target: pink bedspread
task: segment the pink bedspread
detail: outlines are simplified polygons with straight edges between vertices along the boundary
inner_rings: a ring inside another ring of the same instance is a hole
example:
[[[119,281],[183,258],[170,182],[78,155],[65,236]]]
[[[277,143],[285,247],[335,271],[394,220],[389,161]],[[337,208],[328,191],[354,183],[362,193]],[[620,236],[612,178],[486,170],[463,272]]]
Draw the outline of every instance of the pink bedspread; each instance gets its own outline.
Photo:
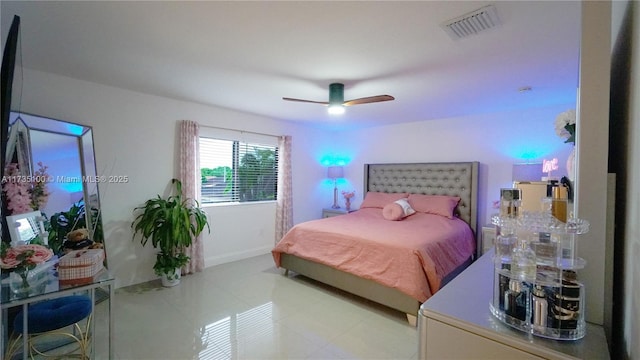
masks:
[[[327,265],[358,276],[376,281],[383,285],[397,289],[421,302],[425,301],[440,288],[442,279],[471,256],[475,250],[475,242],[473,233],[467,223],[457,218],[451,219],[436,215],[417,213],[399,221],[384,220],[381,209],[373,208],[365,208],[349,214],[307,222],[294,226],[275,247],[272,252],[276,265],[280,268],[280,254],[286,253]]]

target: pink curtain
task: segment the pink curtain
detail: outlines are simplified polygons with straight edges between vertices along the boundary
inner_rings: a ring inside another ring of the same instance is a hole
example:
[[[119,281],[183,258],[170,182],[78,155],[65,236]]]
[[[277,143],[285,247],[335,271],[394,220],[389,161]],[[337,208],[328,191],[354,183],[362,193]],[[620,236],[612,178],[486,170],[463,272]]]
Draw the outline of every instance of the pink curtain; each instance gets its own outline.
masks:
[[[292,181],[291,160],[291,148],[292,136],[282,136],[279,138],[278,149],[279,152],[278,165],[277,204],[276,209],[276,223],[275,242],[277,243],[289,230],[293,225]]]
[[[200,196],[199,155],[199,126],[197,122],[186,120],[179,121],[179,179],[182,183],[183,198],[190,199],[199,200]],[[187,254],[190,258],[190,262],[181,270],[183,274],[199,272],[204,269],[204,260],[202,238],[199,236],[192,240],[192,245],[187,250]]]

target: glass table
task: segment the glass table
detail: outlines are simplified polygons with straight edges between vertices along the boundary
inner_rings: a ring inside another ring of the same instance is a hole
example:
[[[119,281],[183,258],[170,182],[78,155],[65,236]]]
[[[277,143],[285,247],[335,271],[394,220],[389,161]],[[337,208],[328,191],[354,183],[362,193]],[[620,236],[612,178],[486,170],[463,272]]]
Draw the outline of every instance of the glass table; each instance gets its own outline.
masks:
[[[9,338],[9,309],[21,306],[24,313],[23,320],[22,353],[23,359],[27,359],[29,351],[27,351],[28,333],[28,305],[40,301],[52,299],[77,293],[88,293],[92,301],[91,316],[95,311],[96,290],[101,289],[108,288],[108,337],[108,358],[112,359],[114,355],[112,338],[113,332],[113,316],[112,312],[114,295],[114,277],[107,269],[103,269],[89,281],[76,285],[60,285],[56,272],[50,270],[47,275],[49,278],[43,293],[35,295],[30,295],[23,297],[19,297],[12,293],[10,289],[9,280],[3,276],[0,292],[0,306],[1,310],[0,315],[2,325],[0,328],[0,354],[4,358],[5,348]],[[91,321],[91,343],[92,348],[91,353],[95,351],[95,343],[93,336],[95,333],[94,329],[96,321]]]

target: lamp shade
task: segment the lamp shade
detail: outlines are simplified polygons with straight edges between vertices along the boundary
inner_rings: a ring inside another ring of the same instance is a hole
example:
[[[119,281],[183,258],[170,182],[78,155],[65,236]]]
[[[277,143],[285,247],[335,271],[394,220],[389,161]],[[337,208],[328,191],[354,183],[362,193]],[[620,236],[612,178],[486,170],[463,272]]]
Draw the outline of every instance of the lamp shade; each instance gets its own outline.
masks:
[[[344,174],[343,167],[344,166],[329,166],[327,172],[327,177],[333,179],[342,178]]]

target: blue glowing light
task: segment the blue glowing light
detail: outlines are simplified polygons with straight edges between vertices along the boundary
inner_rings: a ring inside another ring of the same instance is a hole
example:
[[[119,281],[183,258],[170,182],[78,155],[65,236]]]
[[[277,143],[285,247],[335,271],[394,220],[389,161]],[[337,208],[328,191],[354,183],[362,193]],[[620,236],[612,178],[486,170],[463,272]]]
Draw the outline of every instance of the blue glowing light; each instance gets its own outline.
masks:
[[[540,162],[545,158],[556,157],[567,148],[566,144],[558,141],[554,138],[548,139],[542,139],[538,138],[533,140],[524,138],[518,139],[505,139],[501,142],[493,145],[499,145],[499,150],[506,155],[515,160],[522,162]]]
[[[82,182],[66,182],[58,185],[59,188],[61,188],[67,192],[70,193],[80,192],[83,191],[83,186]]]
[[[82,135],[84,131],[84,126],[73,124],[67,123],[69,124],[66,124],[67,131],[71,134],[78,136]]]
[[[352,160],[348,157],[344,156],[330,155],[323,155],[320,160],[320,164],[324,166],[344,166],[348,165],[351,161]]]

